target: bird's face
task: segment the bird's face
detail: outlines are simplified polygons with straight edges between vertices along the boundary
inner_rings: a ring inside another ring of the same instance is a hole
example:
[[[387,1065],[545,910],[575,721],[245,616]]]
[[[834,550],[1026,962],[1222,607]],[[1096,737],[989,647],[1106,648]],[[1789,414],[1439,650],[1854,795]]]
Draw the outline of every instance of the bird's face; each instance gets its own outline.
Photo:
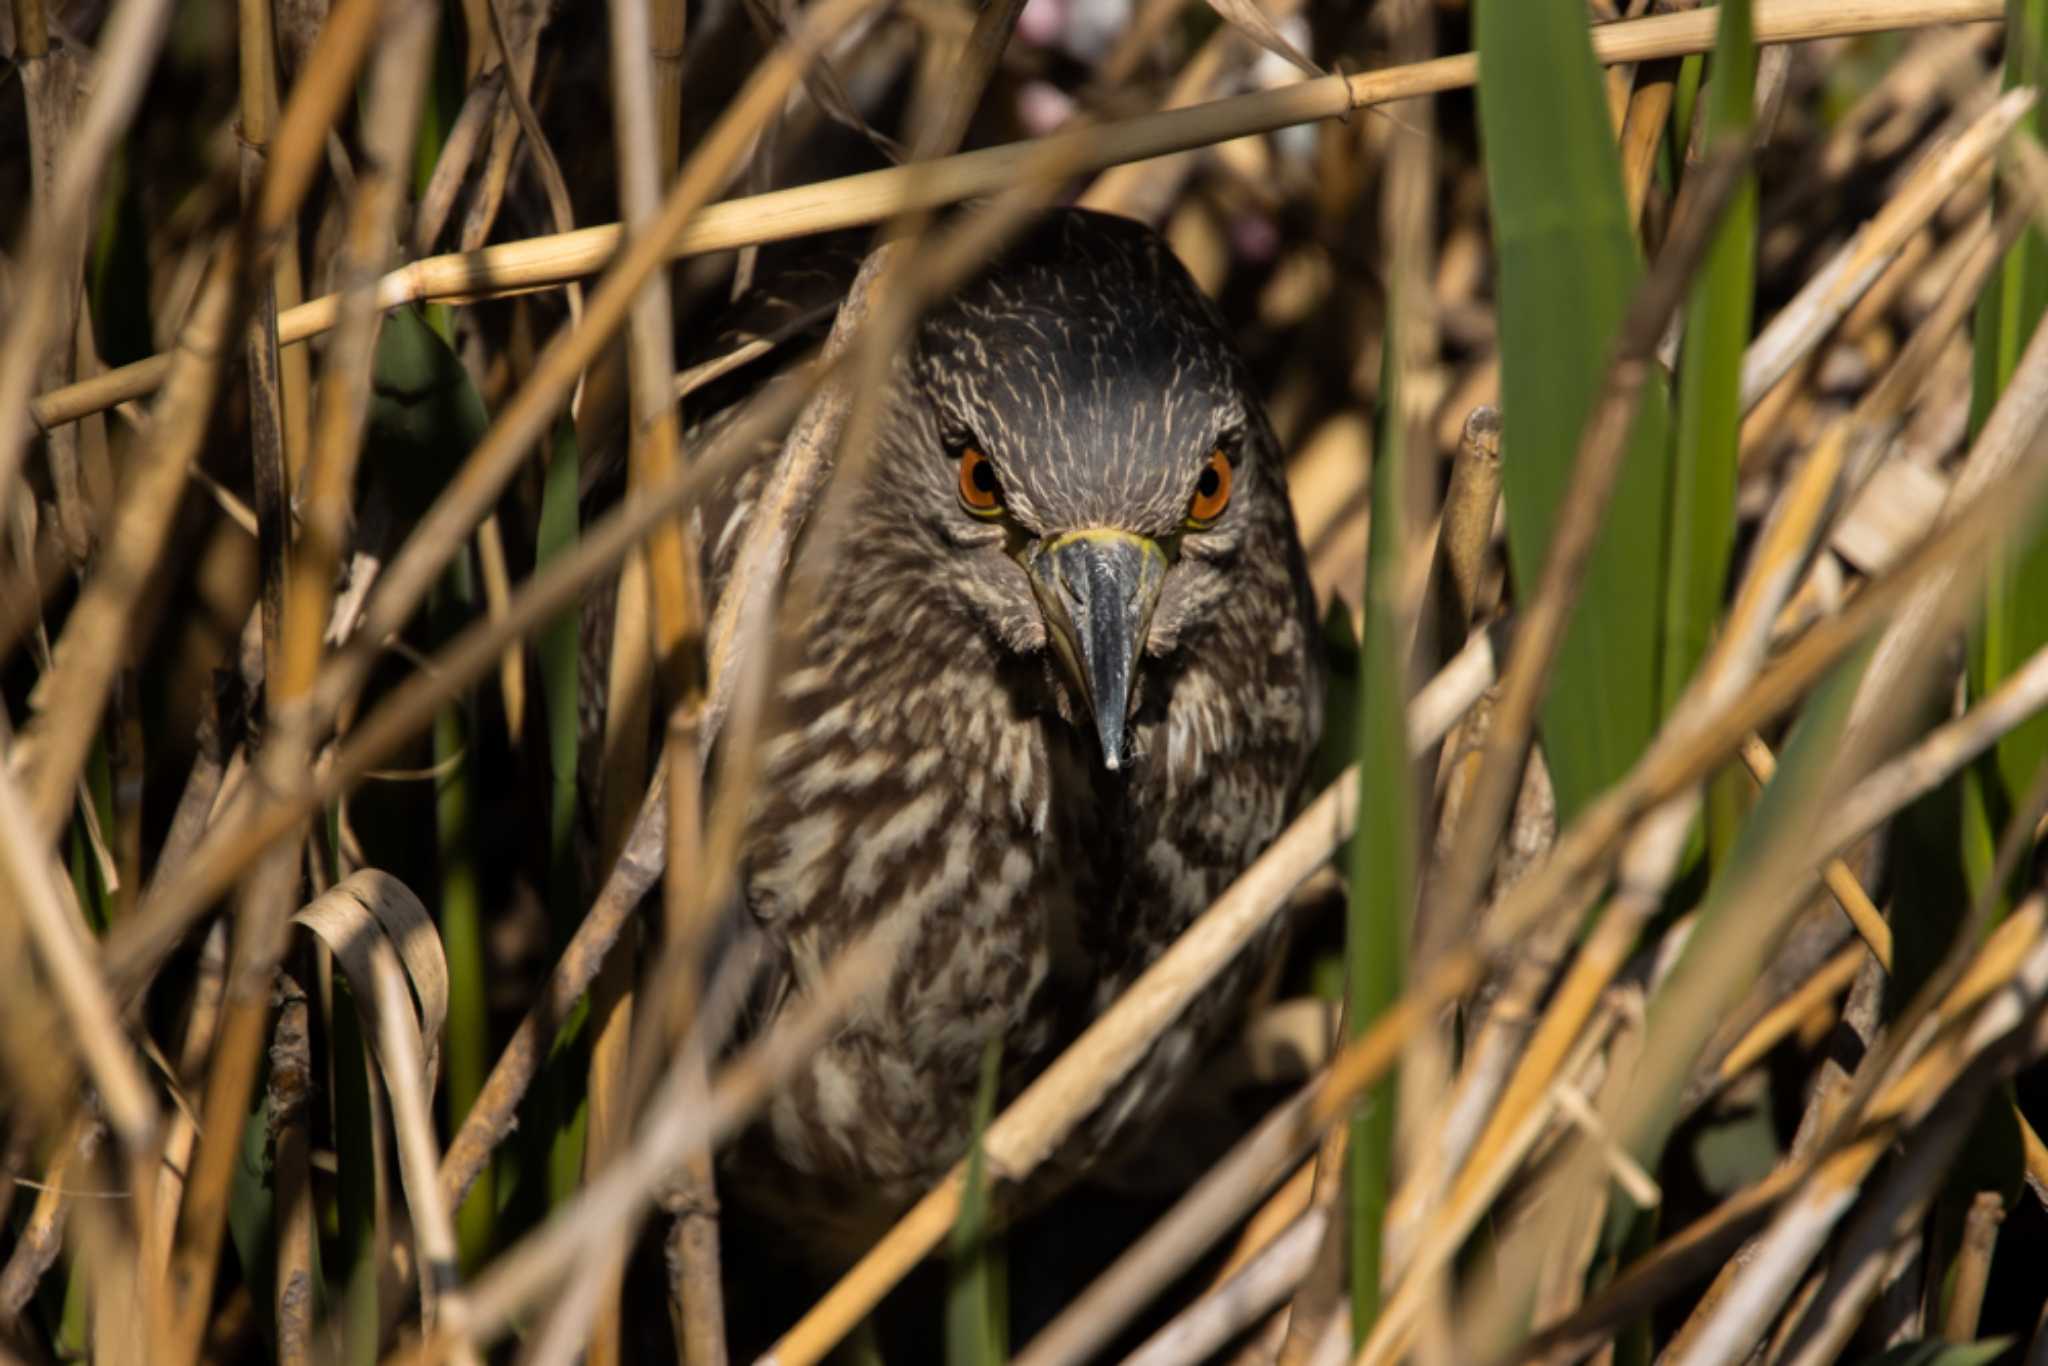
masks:
[[[1154,233],[1130,221],[1074,211],[1056,214],[925,325],[913,369],[921,437],[891,472],[935,548],[933,570],[1012,652],[1050,656],[1071,719],[1092,723],[1106,768],[1127,762],[1130,720],[1141,699],[1147,658],[1170,654],[1230,600],[1233,566],[1249,539],[1286,518],[1270,436],[1248,392],[1245,373],[1209,304]]]

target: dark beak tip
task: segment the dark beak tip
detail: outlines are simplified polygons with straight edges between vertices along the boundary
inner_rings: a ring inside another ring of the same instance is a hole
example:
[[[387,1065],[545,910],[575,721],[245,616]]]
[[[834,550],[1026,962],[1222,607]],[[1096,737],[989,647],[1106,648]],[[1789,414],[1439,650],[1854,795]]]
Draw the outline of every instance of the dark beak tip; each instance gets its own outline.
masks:
[[[1081,534],[1054,542],[1042,552],[1042,581],[1052,601],[1047,603],[1049,624],[1064,634],[1078,668],[1082,690],[1094,715],[1105,767],[1113,773],[1125,767],[1127,713],[1138,666],[1164,574],[1166,560],[1156,543],[1130,533]]]

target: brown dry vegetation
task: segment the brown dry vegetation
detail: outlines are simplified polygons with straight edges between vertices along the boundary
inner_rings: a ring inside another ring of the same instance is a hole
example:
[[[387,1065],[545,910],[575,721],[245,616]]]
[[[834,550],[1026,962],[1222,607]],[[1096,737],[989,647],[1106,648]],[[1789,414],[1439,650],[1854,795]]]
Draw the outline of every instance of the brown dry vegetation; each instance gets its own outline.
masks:
[[[0,42],[0,903],[0,1360],[724,1360],[731,1351],[953,1359],[1453,1362],[2046,1361],[2048,926],[2036,841],[2048,804],[2048,560],[2035,544],[2048,432],[2048,167],[2031,90],[2048,4],[2017,0],[1753,0],[1757,58],[1711,8],[1605,0],[1211,0],[747,3],[349,0],[11,0]],[[702,756],[751,726],[745,666],[765,656],[782,563],[904,328],[1036,206],[1063,197],[1153,221],[1226,312],[1268,396],[1337,666],[1322,792],[1240,883],[835,1287],[790,1286],[721,1251],[712,1153],[826,1032],[876,964],[856,953],[809,1010],[734,1053],[700,960],[725,891],[747,764],[701,789]],[[1205,1071],[1146,1192],[1085,1189],[1002,1244],[979,1236],[981,1184],[1023,1177],[1254,931],[1287,915],[1296,948],[1231,1050]],[[691,432],[689,398],[735,361],[708,340],[763,245],[878,224],[919,254],[842,308],[824,361],[717,442]],[[752,442],[784,436],[773,501],[708,618],[682,512]],[[615,735],[664,734],[578,766],[578,609],[616,614],[604,685]],[[1464,56],[1509,10],[1570,43]],[[628,498],[584,508],[579,481],[623,446]],[[950,1271],[860,1326],[935,1251]],[[1754,72],[1754,97],[1716,101],[1730,68]]]

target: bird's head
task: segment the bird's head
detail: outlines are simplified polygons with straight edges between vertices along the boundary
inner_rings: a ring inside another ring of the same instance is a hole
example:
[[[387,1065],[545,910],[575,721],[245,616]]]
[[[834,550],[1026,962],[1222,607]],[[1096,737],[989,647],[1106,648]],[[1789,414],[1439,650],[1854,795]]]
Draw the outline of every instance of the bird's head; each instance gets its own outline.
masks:
[[[1250,538],[1287,523],[1272,438],[1217,313],[1156,234],[1131,220],[1073,210],[1053,213],[924,324],[912,363],[911,407],[918,438],[897,453],[887,477],[909,501],[946,584],[1003,645],[1018,654],[1048,654],[1069,716],[1093,724],[1104,765],[1115,770],[1127,762],[1131,717],[1141,701],[1146,659],[1172,653],[1230,600],[1233,566]]]

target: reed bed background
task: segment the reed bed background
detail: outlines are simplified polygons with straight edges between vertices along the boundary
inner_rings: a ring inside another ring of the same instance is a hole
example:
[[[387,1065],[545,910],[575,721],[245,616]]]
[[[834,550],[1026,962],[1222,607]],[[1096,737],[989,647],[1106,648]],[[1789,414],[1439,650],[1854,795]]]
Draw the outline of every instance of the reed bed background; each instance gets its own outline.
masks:
[[[12,0],[0,28],[0,746],[0,1361],[781,1361],[1674,1362],[2048,1362],[2048,913],[2036,848],[2048,813],[2048,332],[2043,0],[1387,0],[1368,6],[1277,0],[815,0],[809,5],[518,0]],[[1333,718],[1314,792],[1270,851],[1036,1085],[996,1104],[962,1164],[835,1285],[762,1276],[720,1220],[715,1148],[745,1124],[878,967],[862,949],[799,1017],[733,1047],[734,974],[704,974],[749,781],[748,754],[796,538],[816,568],[886,368],[918,314],[1046,203],[1071,200],[1153,221],[1229,318],[1268,396],[1328,632]],[[1130,1183],[1084,1187],[1021,1228],[990,1226],[988,1189],[1031,1172],[1247,939],[1277,915],[1293,925],[1289,960]],[[712,439],[691,424],[723,375],[783,340],[720,337],[734,291],[829,231],[873,250],[823,349]],[[763,441],[781,450],[728,591],[700,601],[694,502]],[[603,762],[579,752],[579,675],[607,696]],[[613,644],[591,671],[577,618],[602,613]],[[626,469],[615,507],[582,496],[607,461]]]

